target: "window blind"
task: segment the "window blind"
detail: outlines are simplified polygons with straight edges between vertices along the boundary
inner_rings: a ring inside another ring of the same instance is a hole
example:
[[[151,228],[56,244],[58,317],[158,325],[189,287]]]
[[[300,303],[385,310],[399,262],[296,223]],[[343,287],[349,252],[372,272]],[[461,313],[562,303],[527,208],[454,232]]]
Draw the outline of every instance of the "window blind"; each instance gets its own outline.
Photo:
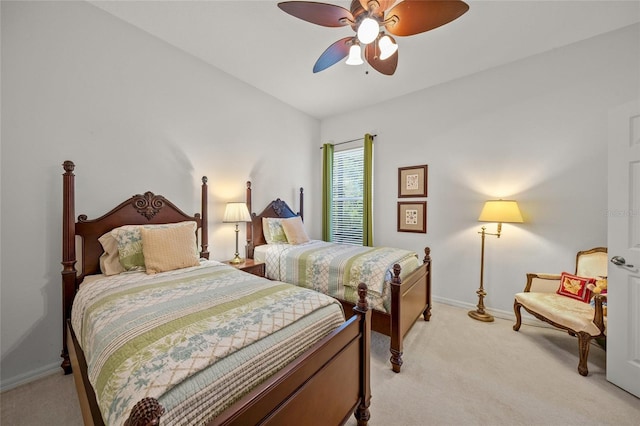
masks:
[[[332,207],[332,241],[336,242],[362,245],[363,237],[363,205],[364,147],[357,148],[334,152]]]

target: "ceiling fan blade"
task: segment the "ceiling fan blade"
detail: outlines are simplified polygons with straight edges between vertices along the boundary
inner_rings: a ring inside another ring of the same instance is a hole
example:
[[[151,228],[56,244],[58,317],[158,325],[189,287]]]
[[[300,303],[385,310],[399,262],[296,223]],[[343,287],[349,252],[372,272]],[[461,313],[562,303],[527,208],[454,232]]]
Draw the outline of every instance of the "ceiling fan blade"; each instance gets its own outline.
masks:
[[[391,56],[384,60],[380,60],[379,55],[380,53],[377,47],[377,43],[371,43],[366,46],[365,51],[365,56],[368,63],[377,71],[383,74],[388,75],[393,75],[397,67],[398,59],[398,51],[396,50]]]
[[[330,4],[300,1],[278,2],[278,7],[285,12],[293,16],[311,23],[327,27],[339,27],[347,25],[354,21],[352,13],[348,10],[339,6]]]
[[[359,0],[362,6],[365,11],[371,11],[375,13],[379,12],[383,12],[389,8],[397,0]],[[372,10],[369,8],[370,2]]]
[[[315,64],[313,70],[314,73],[322,71],[340,61],[344,58],[348,56],[353,37],[351,35],[350,37],[346,37],[337,41],[327,48],[318,59]]]
[[[387,14],[386,20],[392,19],[393,20],[384,26],[390,33],[399,36],[408,36],[428,31],[450,22],[456,19],[465,13],[470,8],[467,4],[460,0],[406,0],[394,6]]]

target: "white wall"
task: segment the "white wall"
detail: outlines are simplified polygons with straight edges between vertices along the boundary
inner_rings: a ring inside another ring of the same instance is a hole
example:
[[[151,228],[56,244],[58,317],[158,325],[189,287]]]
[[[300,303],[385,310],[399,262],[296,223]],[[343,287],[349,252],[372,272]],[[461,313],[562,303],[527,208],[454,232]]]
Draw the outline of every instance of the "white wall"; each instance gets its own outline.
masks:
[[[73,160],[76,164],[76,214],[100,215],[132,195],[150,190],[163,195],[191,214],[199,211],[200,177],[209,177],[210,251],[214,259],[229,259],[235,250],[234,225],[220,223],[226,201],[244,201],[246,180],[253,180],[255,206],[262,208],[275,194],[296,205],[298,186],[309,187],[316,176],[311,166],[319,141],[319,122],[84,2],[2,2],[2,62],[1,253],[1,304],[2,388],[9,387],[60,365],[61,335],[61,233],[62,161]],[[282,167],[283,151],[297,159]],[[313,209],[313,200],[307,200],[307,208]]]
[[[640,27],[637,25],[480,73],[369,108],[323,120],[321,126],[321,140],[339,142],[367,132],[378,134],[375,140],[374,243],[421,250],[424,245],[432,247],[434,293],[435,298],[475,309],[480,276],[480,224],[477,220],[485,199],[512,198],[518,201],[525,219],[524,224],[504,224],[502,238],[487,237],[485,251],[485,306],[500,316],[512,317],[513,294],[525,288],[526,272],[573,272],[576,251],[607,244],[607,112],[612,107],[637,98],[640,92]],[[396,233],[397,167],[429,164],[427,234]],[[486,224],[489,232],[495,232],[496,224]]]

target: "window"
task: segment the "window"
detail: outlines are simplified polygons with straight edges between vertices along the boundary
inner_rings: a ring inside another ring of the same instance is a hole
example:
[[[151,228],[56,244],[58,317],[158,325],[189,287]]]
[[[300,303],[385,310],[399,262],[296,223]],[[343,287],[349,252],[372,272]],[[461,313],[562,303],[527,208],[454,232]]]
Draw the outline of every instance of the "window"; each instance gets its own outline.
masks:
[[[334,152],[333,163],[333,182],[331,219],[332,225],[331,241],[336,242],[363,245],[363,202],[364,180],[364,147],[358,148],[350,149]]]
[[[354,244],[365,246],[373,246],[373,218],[372,214],[373,194],[373,139],[375,135],[365,134],[364,138],[340,143],[340,144],[362,140],[360,147],[335,150],[335,145],[328,143],[323,144],[322,175],[322,240],[327,241]]]

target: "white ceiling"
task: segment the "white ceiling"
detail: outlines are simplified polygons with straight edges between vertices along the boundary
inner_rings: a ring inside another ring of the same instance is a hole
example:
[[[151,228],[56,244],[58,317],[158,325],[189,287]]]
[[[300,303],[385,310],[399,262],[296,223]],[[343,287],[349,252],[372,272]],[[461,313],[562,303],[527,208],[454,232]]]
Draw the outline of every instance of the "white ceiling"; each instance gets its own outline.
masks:
[[[94,5],[176,47],[181,49],[312,116],[322,118],[370,105],[578,41],[640,22],[640,0],[615,1],[611,0],[578,1],[574,0],[533,1],[515,0],[465,0],[470,6],[469,11],[457,20],[431,31],[408,37],[396,37],[399,47],[398,68],[393,76],[384,76],[367,66],[348,66],[341,62],[317,74],[312,73],[313,64],[326,48],[338,39],[354,34],[350,27],[332,28],[323,27],[300,20],[281,11],[273,0],[235,1],[205,0],[190,1],[184,0],[90,1]],[[349,9],[350,0],[323,0]]]

